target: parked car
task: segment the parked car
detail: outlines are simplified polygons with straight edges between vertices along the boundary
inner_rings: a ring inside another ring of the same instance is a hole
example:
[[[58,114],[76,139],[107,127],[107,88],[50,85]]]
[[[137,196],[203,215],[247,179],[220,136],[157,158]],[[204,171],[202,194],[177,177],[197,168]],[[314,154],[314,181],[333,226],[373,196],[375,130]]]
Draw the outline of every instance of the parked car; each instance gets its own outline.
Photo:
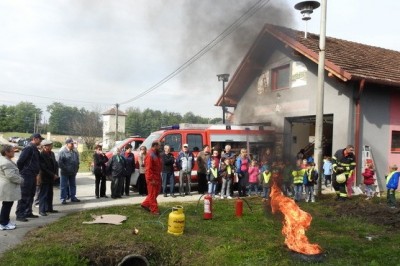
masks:
[[[20,138],[21,137],[15,136],[11,136],[13,137],[9,137],[8,141],[13,143],[17,143]]]

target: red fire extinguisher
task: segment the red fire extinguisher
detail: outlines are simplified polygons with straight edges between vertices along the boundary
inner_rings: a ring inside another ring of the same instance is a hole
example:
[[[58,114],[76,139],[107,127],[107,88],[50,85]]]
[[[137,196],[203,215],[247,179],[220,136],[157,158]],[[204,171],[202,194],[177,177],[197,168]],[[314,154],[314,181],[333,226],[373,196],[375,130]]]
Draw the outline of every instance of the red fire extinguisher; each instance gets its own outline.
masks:
[[[243,200],[239,198],[238,197],[235,203],[235,215],[238,217],[242,217],[243,211]]]
[[[204,196],[204,215],[203,217],[205,220],[212,219],[212,198],[210,194],[206,194],[208,195]]]

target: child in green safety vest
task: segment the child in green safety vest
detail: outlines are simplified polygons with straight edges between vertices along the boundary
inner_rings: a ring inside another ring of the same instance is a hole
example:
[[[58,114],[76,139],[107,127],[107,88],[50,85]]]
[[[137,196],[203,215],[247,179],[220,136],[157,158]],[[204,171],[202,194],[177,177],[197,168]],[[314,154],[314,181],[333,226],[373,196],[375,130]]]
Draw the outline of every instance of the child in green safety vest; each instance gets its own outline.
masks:
[[[263,190],[263,196],[262,196],[264,200],[268,200],[269,199],[270,191],[272,180],[272,174],[268,165],[267,168],[266,166],[262,172],[261,171],[260,177]]]
[[[215,160],[211,160],[211,165],[207,172],[208,190],[208,194],[212,195],[213,198],[215,198],[215,194],[217,183],[218,185],[218,180],[219,174],[218,169],[216,165],[216,161]]]
[[[297,202],[298,202],[302,199],[303,187],[303,179],[305,174],[306,168],[305,170],[302,166],[302,160],[298,160],[296,164],[296,168],[292,171],[294,188],[295,192],[294,200]]]
[[[308,202],[315,202],[314,187],[317,183],[318,177],[318,173],[316,169],[315,168],[315,163],[311,162],[312,163],[309,163],[304,176],[304,182],[306,194],[305,201]]]

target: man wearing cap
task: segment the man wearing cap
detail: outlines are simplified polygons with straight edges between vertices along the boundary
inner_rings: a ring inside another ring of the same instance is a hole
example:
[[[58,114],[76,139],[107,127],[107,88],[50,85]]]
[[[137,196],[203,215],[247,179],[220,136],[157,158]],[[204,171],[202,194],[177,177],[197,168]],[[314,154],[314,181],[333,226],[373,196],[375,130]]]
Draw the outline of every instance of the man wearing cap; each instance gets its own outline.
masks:
[[[42,144],[42,150],[40,153],[40,174],[39,181],[40,179],[39,202],[39,214],[42,216],[47,216],[47,213],[54,213],[59,212],[53,209],[53,186],[54,182],[58,177],[58,164],[52,151],[52,142],[48,140],[44,140],[41,144]]]
[[[40,168],[39,157],[39,152],[38,147],[41,143],[44,138],[38,133],[36,133],[31,136],[31,142],[23,149],[17,162],[18,169],[21,175],[24,180],[21,184],[21,198],[18,202],[16,210],[16,220],[18,221],[25,222],[29,220],[26,218],[38,218],[38,216],[32,213],[32,207],[36,189],[36,177],[39,173]]]
[[[189,150],[188,144],[184,144],[183,147],[182,151],[180,151],[176,160],[176,165],[179,170],[179,190],[180,196],[190,195],[191,189],[191,171],[193,167],[194,163],[194,156]]]
[[[66,143],[65,147],[60,150],[59,155],[59,168],[61,169],[60,188],[60,199],[62,204],[66,204],[67,196],[67,189],[69,188],[70,197],[72,202],[80,202],[80,200],[76,198],[76,176],[79,169],[79,154],[74,148],[74,142],[72,138],[67,138],[65,143]]]

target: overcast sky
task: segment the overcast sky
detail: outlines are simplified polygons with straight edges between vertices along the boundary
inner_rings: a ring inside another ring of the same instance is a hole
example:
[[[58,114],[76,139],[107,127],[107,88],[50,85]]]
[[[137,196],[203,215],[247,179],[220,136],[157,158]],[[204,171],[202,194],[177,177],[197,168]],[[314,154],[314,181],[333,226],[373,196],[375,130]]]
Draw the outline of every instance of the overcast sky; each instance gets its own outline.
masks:
[[[121,109],[125,110],[130,107],[147,108],[184,114],[189,111],[205,117],[221,117],[221,109],[213,106],[222,92],[222,83],[217,81],[216,74],[233,73],[264,23],[275,23],[302,30],[304,26],[300,13],[292,7],[299,1],[287,0],[264,0],[265,5],[231,34],[219,42],[215,42],[213,47],[173,78],[167,78],[212,41],[259,0],[64,0],[0,0],[0,105],[15,105],[21,101],[29,101],[45,111],[47,105],[57,101],[68,105],[104,111],[117,103],[122,103]],[[327,28],[326,33],[330,36],[400,51],[400,35],[397,20],[400,7],[400,1],[388,0],[328,0]],[[320,14],[317,8],[308,24],[308,31],[319,34]],[[151,88],[155,89],[141,97],[137,97]],[[156,86],[160,81],[162,86]]]

